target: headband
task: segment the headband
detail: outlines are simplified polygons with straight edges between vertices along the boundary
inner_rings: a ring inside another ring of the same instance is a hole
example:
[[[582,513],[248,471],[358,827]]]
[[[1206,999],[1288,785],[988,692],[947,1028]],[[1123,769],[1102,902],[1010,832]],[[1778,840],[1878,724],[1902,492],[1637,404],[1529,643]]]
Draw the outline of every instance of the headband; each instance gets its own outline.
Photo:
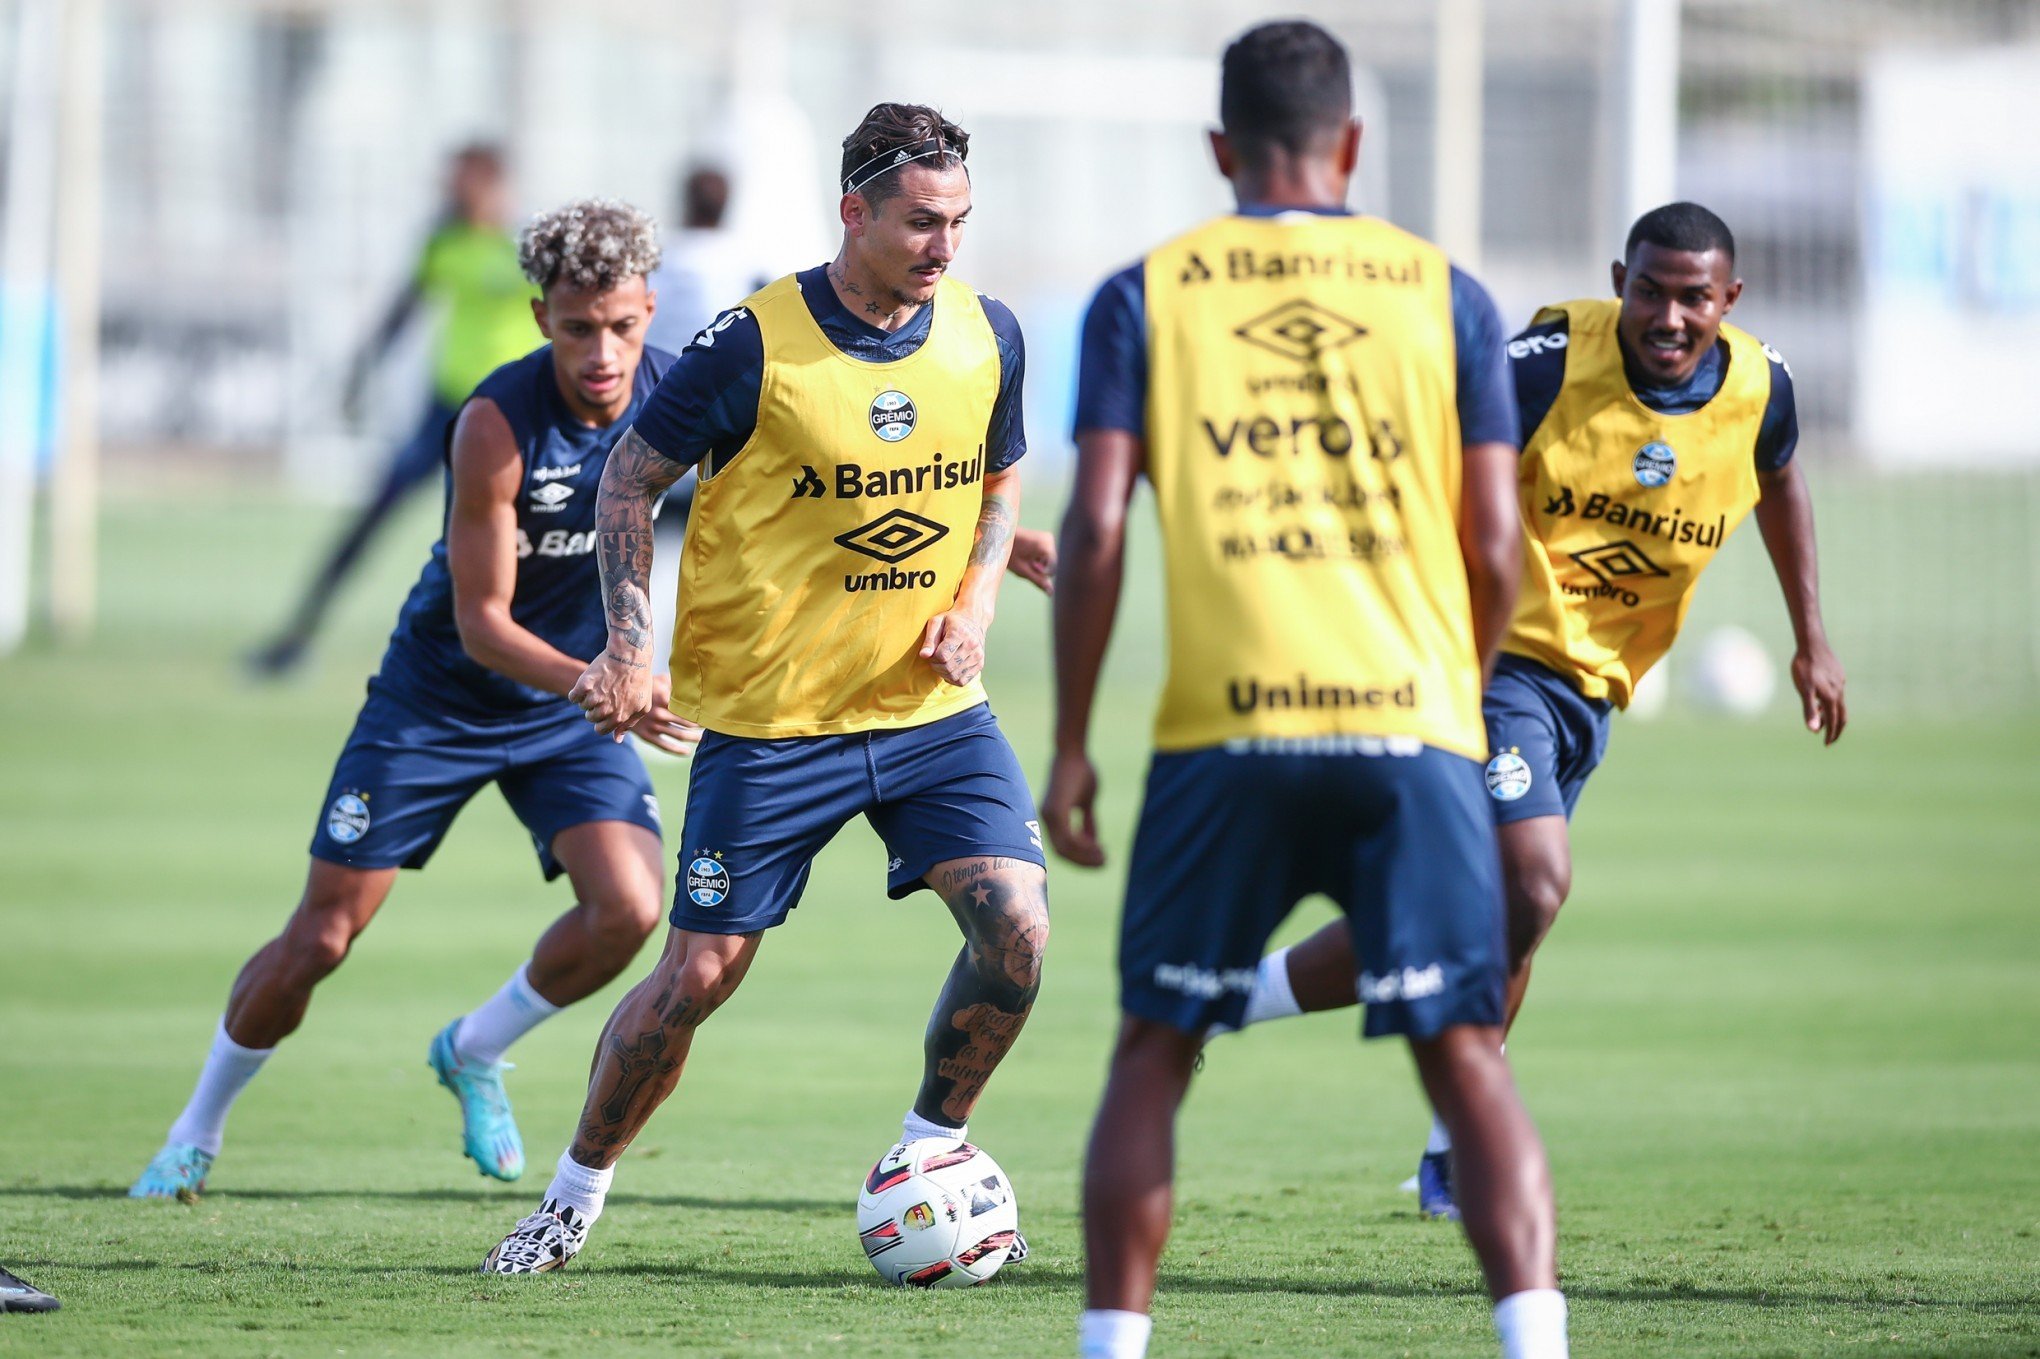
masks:
[[[945,154],[955,154],[962,160],[963,154],[938,137],[911,146],[883,152],[852,171],[843,181],[843,193],[855,193],[880,176],[911,162]]]

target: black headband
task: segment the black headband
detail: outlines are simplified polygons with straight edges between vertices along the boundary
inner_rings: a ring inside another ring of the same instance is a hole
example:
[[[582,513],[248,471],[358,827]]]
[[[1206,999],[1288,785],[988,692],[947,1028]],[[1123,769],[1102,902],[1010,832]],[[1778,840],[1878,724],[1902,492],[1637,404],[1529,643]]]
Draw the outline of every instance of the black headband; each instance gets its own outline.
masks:
[[[915,145],[882,152],[854,170],[843,179],[843,193],[857,193],[866,185],[880,176],[911,162],[944,154],[956,154],[961,160],[964,155],[939,137],[922,141]]]

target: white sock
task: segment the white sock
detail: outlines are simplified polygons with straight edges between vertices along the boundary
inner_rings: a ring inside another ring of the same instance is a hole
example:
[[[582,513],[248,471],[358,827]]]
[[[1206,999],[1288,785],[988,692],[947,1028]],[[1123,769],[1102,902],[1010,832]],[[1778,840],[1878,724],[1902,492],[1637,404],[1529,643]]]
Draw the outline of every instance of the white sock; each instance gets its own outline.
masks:
[[[1449,1153],[1452,1147],[1450,1132],[1434,1112],[1428,1140],[1425,1149],[1425,1155],[1444,1153]]]
[[[1144,1359],[1152,1327],[1152,1318],[1146,1313],[1099,1309],[1083,1311],[1080,1318],[1079,1345],[1080,1359]]]
[[[225,1123],[232,1104],[275,1049],[250,1049],[235,1043],[228,1034],[223,1016],[190,1101],[169,1130],[168,1140],[191,1144],[216,1157],[222,1144]]]
[[[463,1062],[486,1066],[499,1063],[509,1047],[533,1028],[562,1010],[534,990],[528,979],[528,963],[519,967],[497,993],[462,1019],[454,1037],[454,1050]]]
[[[594,1169],[583,1166],[572,1159],[569,1152],[563,1152],[557,1163],[555,1175],[545,1194],[546,1201],[556,1201],[575,1210],[591,1222],[600,1216],[615,1173],[614,1168]]]
[[[1267,1020],[1296,1016],[1302,1013],[1290,983],[1287,965],[1290,948],[1282,948],[1268,954],[1260,961],[1241,1024],[1242,1028]]]
[[[967,1126],[949,1127],[926,1120],[910,1109],[903,1119],[901,1141],[907,1143],[933,1138],[962,1139],[967,1135]]]
[[[1563,1294],[1555,1289],[1535,1289],[1515,1293],[1500,1300],[1494,1306],[1494,1322],[1501,1344],[1503,1359],[1567,1359],[1569,1352],[1566,1323],[1567,1307]]]

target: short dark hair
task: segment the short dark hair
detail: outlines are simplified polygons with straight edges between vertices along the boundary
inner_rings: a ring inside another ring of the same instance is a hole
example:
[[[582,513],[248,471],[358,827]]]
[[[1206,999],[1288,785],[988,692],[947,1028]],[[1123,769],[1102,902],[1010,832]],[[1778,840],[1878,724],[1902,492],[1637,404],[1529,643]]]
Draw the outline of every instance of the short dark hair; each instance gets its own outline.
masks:
[[[1220,119],[1224,132],[1244,159],[1253,160],[1273,146],[1301,155],[1352,118],[1352,70],[1344,47],[1317,23],[1295,20],[1264,23],[1245,32],[1226,49],[1222,59]]]
[[[1721,250],[1732,267],[1735,259],[1734,238],[1727,224],[1711,210],[1694,202],[1680,201],[1658,207],[1639,217],[1629,231],[1625,244],[1624,260],[1633,259],[1639,244],[1648,243],[1666,249],[1697,253]]]
[[[683,226],[691,228],[714,228],[720,225],[727,209],[730,190],[727,176],[719,169],[706,165],[693,167],[686,175],[681,186],[681,218]]]
[[[839,179],[844,192],[856,191],[875,207],[898,192],[900,172],[908,162],[940,170],[953,169],[966,163],[970,135],[931,106],[881,102],[868,110],[855,130],[843,140]],[[909,151],[928,143],[936,143],[940,150],[874,173],[873,162],[891,153]]]

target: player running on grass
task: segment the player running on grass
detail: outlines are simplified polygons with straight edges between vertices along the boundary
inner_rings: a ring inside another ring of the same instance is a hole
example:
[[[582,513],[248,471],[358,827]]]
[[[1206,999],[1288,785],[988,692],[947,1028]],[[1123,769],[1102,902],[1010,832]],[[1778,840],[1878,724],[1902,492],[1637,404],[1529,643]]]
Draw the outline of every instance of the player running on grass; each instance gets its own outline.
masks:
[[[832,263],[779,279],[724,316],[684,352],[610,460],[597,507],[610,640],[573,692],[601,732],[629,727],[651,704],[651,505],[692,465],[701,478],[683,559],[680,616],[671,659],[675,708],[707,728],[692,771],[671,932],[655,970],[620,1003],[601,1039],[579,1128],[540,1206],[486,1256],[484,1271],[528,1274],[562,1267],[582,1249],[624,1150],[678,1083],[698,1027],[737,989],[768,932],[799,903],[814,855],[860,813],[886,842],[888,895],[935,890],[965,938],[926,1028],[924,1075],[900,1137],[961,1136],[986,1082],[1015,1041],[1037,995],[1049,915],[1032,796],[978,682],[1000,577],[1012,545],[1023,451],[1021,335],[1009,309],[947,276],[971,206],[966,133],[925,106],[878,104],[842,145],[842,249]]]
[[[452,159],[445,217],[426,241],[410,279],[355,362],[345,385],[342,406],[351,422],[358,424],[362,397],[374,368],[425,302],[442,314],[433,352],[430,399],[410,437],[391,454],[367,502],[360,507],[304,591],[283,629],[249,658],[250,667],[259,675],[283,675],[300,664],[333,599],[374,537],[402,502],[439,472],[454,419],[475,385],[500,366],[526,354],[540,338],[531,321],[534,290],[520,268],[518,243],[504,227],[508,205],[507,177],[500,150],[485,143],[462,148]]]
[[[1737,524],[1753,510],[1784,594],[1797,645],[1791,669],[1807,726],[1832,745],[1846,726],[1845,677],[1821,624],[1811,503],[1794,455],[1798,434],[1789,369],[1777,353],[1724,319],[1741,294],[1732,235],[1720,218],[1697,204],[1675,202],[1639,218],[1612,273],[1616,299],[1577,301],[1546,308],[1508,347],[1526,443],[1517,480],[1526,537],[1523,588],[1483,705],[1491,753],[1485,779],[1501,848],[1509,918],[1509,1023],[1522,1005],[1535,952],[1555,921],[1572,881],[1568,820],[1605,750],[1612,709],[1627,706],[1638,680],[1672,646],[1700,576]],[[1244,1022],[1353,1005],[1353,946],[1349,926],[1337,920],[1305,941],[1262,959]],[[1435,1121],[1416,1179],[1423,1213],[1456,1217],[1448,1128]]]
[[[658,258],[656,224],[633,208],[609,200],[580,200],[534,220],[521,237],[522,270],[542,292],[532,309],[549,345],[494,371],[464,404],[452,435],[446,528],[406,603],[356,725],[337,763],[316,831],[305,894],[283,930],[242,968],[195,1090],[163,1147],[130,1191],[134,1197],[184,1196],[204,1188],[232,1101],[304,1015],[316,984],[336,969],[390,892],[400,868],[423,868],[465,802],[493,781],[530,832],[546,879],[568,875],[576,898],[498,993],[433,1039],[428,1061],[462,1105],[465,1151],[486,1175],[513,1181],[523,1172],[523,1149],[501,1081],[503,1051],[532,1027],[605,984],[627,965],[657,922],[662,900],[660,824],[652,785],[636,752],[593,731],[566,694],[605,641],[596,555],[596,491],[615,433],[635,417],[673,356],[642,344],[655,303],[644,282]],[[663,689],[654,689],[626,725],[655,746],[685,754],[700,733],[667,711]]]
[[[1225,51],[1215,154],[1238,208],[1157,249],[1103,286],[1085,322],[1077,420],[1078,474],[1064,528],[1055,620],[1056,749],[1043,818],[1057,852],[1084,866],[1104,862],[1093,821],[1099,782],[1086,750],[1096,686],[1121,587],[1126,510],[1140,476],[1152,483],[1165,553],[1170,664],[1127,885],[1120,951],[1122,1021],[1084,1172],[1087,1299],[1079,1345],[1090,1359],[1137,1359],[1146,1352],[1159,1259],[1170,1229],[1175,1117],[1208,1027],[1237,1023],[1265,940],[1306,893],[1332,895],[1364,941],[1367,1036],[1404,1035],[1432,1104],[1460,1137],[1468,1187],[1467,1236],[1485,1272],[1507,1356],[1563,1356],[1566,1308],[1556,1289],[1553,1201],[1543,1150],[1499,1049],[1506,969],[1495,836],[1481,793],[1480,684],[1508,618],[1521,559],[1513,491],[1517,435],[1498,318],[1485,291],[1428,242],[1343,207],[1359,144],[1346,51],[1314,23],[1257,26]]]

